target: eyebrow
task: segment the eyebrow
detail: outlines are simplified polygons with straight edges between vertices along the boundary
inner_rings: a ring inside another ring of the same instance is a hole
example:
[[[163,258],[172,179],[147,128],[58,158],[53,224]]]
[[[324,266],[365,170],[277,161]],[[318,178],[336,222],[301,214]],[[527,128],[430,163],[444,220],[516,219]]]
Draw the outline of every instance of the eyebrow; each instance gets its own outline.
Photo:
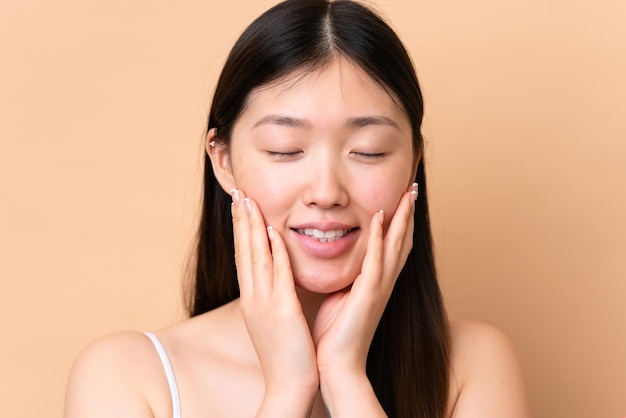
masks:
[[[310,123],[304,119],[300,119],[286,116],[278,115],[267,115],[256,122],[253,126],[253,129],[261,125],[268,124],[272,124],[286,127],[299,128],[310,128]]]
[[[272,124],[286,127],[307,129],[311,127],[311,123],[307,120],[303,119],[280,115],[272,114],[264,117],[257,121],[253,126],[253,128],[267,124]],[[373,125],[382,126],[389,126],[398,129],[400,129],[398,124],[392,119],[388,117],[380,115],[374,115],[372,116],[365,116],[352,118],[348,119],[346,126],[352,129],[359,129],[364,127]]]
[[[377,125],[388,126],[400,129],[397,123],[392,119],[388,117],[380,115],[374,116],[368,116],[352,118],[348,120],[347,126],[356,129],[372,125]]]

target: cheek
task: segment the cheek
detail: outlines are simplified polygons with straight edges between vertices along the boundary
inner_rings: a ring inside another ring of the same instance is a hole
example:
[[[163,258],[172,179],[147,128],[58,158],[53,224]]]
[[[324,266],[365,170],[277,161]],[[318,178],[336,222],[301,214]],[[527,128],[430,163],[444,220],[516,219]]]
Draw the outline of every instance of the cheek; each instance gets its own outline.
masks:
[[[284,217],[289,205],[288,201],[291,187],[288,183],[290,176],[286,176],[265,167],[254,164],[256,161],[248,161],[242,160],[243,165],[234,168],[237,189],[244,191],[248,197],[257,203],[265,220],[266,224],[272,224],[277,227],[277,219]]]
[[[372,214],[380,210],[384,210],[384,218],[383,229],[386,231],[395,213],[401,198],[404,190],[392,190],[387,189],[382,191],[378,194],[378,199],[372,198],[377,203],[376,208],[371,208],[373,209]]]
[[[403,173],[395,172],[393,173],[382,173],[361,183],[363,186],[359,192],[361,201],[373,213],[381,209],[385,211],[386,217],[394,213],[402,196],[408,189],[408,185],[402,180],[409,177]]]
[[[367,182],[362,183],[364,187],[359,191],[361,206],[368,214],[372,216],[380,210],[384,210],[384,217],[383,230],[386,232],[389,225],[394,216],[400,201],[404,193],[408,191],[408,185],[407,180],[410,174],[399,170],[391,170],[379,173],[376,177],[369,178]],[[369,229],[369,225],[365,228]]]

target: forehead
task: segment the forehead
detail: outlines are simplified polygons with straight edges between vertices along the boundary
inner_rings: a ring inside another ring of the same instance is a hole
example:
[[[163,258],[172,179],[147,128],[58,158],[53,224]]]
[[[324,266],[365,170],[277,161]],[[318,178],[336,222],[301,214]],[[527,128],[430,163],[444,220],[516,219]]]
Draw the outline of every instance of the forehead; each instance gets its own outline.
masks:
[[[357,116],[361,114],[379,114],[407,124],[408,118],[400,102],[394,94],[366,73],[362,68],[343,58],[339,58],[320,68],[312,69],[307,68],[295,70],[286,76],[251,91],[241,117],[262,117],[265,113],[280,112],[303,114],[302,116],[321,118],[332,116]]]

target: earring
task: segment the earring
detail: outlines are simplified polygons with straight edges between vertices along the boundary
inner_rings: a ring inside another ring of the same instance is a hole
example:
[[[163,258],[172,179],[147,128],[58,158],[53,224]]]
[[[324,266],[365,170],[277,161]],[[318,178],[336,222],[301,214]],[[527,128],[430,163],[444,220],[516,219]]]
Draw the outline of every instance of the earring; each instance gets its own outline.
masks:
[[[215,140],[213,140],[209,142],[209,146],[212,148],[215,148],[216,144]],[[214,132],[213,137],[216,138],[217,138],[218,134],[218,130],[217,128],[213,128]]]

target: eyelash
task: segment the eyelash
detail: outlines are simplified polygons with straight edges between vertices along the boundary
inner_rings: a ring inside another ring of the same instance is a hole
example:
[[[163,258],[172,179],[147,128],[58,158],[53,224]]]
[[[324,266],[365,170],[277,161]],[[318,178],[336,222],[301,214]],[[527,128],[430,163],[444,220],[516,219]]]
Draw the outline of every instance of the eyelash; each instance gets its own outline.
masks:
[[[271,157],[282,159],[286,159],[295,157],[301,153],[301,151],[285,152],[268,151],[267,154]]]
[[[299,155],[301,151],[286,152],[268,151],[268,155],[271,157],[281,159],[286,159],[293,158]],[[383,158],[385,155],[385,153],[370,153],[356,152],[352,152],[352,154],[360,158],[368,160],[375,160]]]
[[[385,156],[385,153],[367,153],[357,152],[353,152],[352,154],[358,157],[370,160],[374,160],[382,158]]]

